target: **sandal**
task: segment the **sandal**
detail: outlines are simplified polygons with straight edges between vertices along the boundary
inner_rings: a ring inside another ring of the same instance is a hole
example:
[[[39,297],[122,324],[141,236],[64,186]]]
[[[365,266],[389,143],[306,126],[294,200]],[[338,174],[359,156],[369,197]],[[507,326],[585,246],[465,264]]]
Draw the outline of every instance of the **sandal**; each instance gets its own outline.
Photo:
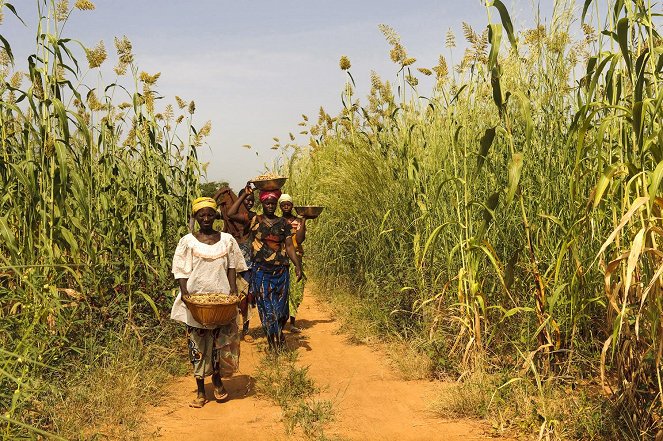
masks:
[[[229,396],[228,392],[226,390],[222,384],[220,387],[215,387],[214,390],[214,396],[217,401],[222,401],[228,398]]]
[[[302,333],[302,329],[297,327],[293,325],[291,325],[290,328],[290,332],[294,334],[298,334]]]
[[[201,408],[205,405],[207,401],[205,397],[203,397],[197,396],[189,405],[190,407],[195,408]]]

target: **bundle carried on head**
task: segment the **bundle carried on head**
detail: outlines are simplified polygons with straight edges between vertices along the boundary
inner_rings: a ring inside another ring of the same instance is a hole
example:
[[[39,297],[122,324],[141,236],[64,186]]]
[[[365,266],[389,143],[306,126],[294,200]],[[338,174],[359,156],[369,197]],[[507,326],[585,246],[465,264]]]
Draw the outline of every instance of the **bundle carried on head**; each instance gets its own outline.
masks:
[[[258,176],[251,181],[255,186],[258,189],[262,191],[271,191],[278,190],[283,187],[287,178],[276,174],[271,172],[267,172]]]

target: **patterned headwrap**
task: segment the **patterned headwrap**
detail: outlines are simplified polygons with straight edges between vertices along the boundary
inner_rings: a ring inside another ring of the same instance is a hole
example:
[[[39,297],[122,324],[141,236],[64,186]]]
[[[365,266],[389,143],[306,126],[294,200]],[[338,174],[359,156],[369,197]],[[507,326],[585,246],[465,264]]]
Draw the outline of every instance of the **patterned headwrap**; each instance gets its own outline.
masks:
[[[278,200],[279,205],[280,204],[284,202],[288,202],[293,203],[293,198],[288,194],[282,194]]]
[[[272,191],[260,191],[259,198],[259,199],[261,203],[268,199],[273,198],[278,200],[279,198],[282,194],[281,190],[274,190]]]
[[[217,206],[216,202],[213,198],[207,197],[201,197],[196,199],[192,203],[192,214],[195,215],[197,211],[208,207],[216,210]]]

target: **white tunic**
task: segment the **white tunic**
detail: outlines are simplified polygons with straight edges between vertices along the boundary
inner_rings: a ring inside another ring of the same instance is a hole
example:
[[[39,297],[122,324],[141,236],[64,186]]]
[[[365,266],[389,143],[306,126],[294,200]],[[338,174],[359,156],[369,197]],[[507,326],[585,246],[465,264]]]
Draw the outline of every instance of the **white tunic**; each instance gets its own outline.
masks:
[[[180,239],[173,258],[172,271],[175,279],[187,278],[187,289],[190,294],[203,293],[230,293],[230,286],[227,275],[227,270],[234,268],[239,273],[248,269],[240,249],[234,237],[229,234],[221,232],[220,240],[216,243],[211,245],[200,242],[193,234],[188,234]],[[198,328],[214,328],[204,326],[195,320],[181,298],[181,292],[177,295],[171,310],[171,319],[177,320]]]

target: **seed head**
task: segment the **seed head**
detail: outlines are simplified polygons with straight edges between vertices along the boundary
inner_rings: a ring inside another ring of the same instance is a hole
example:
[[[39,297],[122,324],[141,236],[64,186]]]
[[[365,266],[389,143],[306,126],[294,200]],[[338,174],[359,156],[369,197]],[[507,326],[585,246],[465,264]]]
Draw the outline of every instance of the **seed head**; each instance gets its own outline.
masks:
[[[132,107],[132,104],[128,102],[123,102],[117,106],[122,110]]]
[[[80,10],[93,10],[97,7],[89,0],[77,0],[75,4],[75,7]]]
[[[448,74],[448,68],[445,57],[441,55],[439,57],[438,65],[433,68],[432,70],[436,72],[436,76],[438,80],[445,78]]]
[[[186,107],[187,105],[186,101],[185,101],[178,96],[175,96],[176,101],[179,108],[180,109],[182,109]]]
[[[163,113],[164,115],[165,120],[168,122],[172,121],[172,120],[174,116],[174,110],[172,105],[171,104],[167,104],[169,105],[166,105]]]
[[[176,120],[177,125],[178,124],[181,123],[184,118],[184,115],[180,115]]]
[[[302,117],[305,122],[309,121],[308,120],[308,117],[304,114],[302,114]]]
[[[104,107],[103,103],[100,102],[96,96],[94,90],[91,90],[87,95],[87,100],[89,108],[94,111],[103,109]]]
[[[456,38],[451,28],[450,27],[446,34],[445,43],[446,48],[455,48],[456,46]]]
[[[289,136],[291,141],[294,141],[295,139],[295,137],[293,133],[291,132],[290,131]]]
[[[21,86],[22,80],[23,75],[19,72],[15,72],[12,76],[9,81],[9,85],[13,88],[17,89]]]
[[[351,63],[348,57],[344,55],[342,56],[341,57],[339,63],[341,70],[346,70],[350,69],[351,65]]]
[[[100,67],[107,57],[107,53],[103,41],[101,41],[92,49],[85,49],[86,55],[88,62],[90,68],[92,69]]]
[[[411,58],[405,58],[407,59],[403,60],[403,66],[408,66],[413,64],[417,61],[415,60],[417,59],[409,57]]]
[[[371,71],[370,79],[371,81],[372,88],[376,89],[377,90],[381,90],[383,86],[380,76],[374,71]]]
[[[209,120],[199,129],[198,133],[201,137],[205,137],[209,136],[210,132],[211,132],[212,126],[211,120]]]
[[[125,35],[121,38],[115,37],[114,42],[116,47],[117,53],[119,57],[120,63],[127,64],[131,64],[134,59],[132,52],[132,44],[129,39]]]
[[[189,114],[193,115],[195,111],[195,103],[193,100],[189,103],[188,110]]]
[[[407,75],[406,77],[406,81],[413,86],[417,86],[418,84],[418,79],[415,77],[411,75]]]
[[[0,66],[10,66],[11,64],[11,59],[8,54],[4,48],[0,48]]]
[[[538,28],[528,30],[525,32],[525,36],[524,40],[526,45],[536,45],[545,39],[546,35],[546,29],[542,24],[536,27]]]
[[[390,57],[394,63],[402,64],[407,58],[407,54],[404,47],[399,43],[396,43],[392,48],[390,52]]]
[[[147,85],[154,85],[160,76],[160,72],[157,73],[153,75],[151,75],[146,72],[142,71],[140,75],[139,79]]]
[[[68,15],[70,11],[69,8],[69,4],[68,0],[60,0],[56,3],[55,8],[55,14],[54,14],[57,21],[62,21],[66,20]]]
[[[433,75],[431,70],[427,68],[422,67],[417,69],[418,71],[427,76]]]
[[[388,43],[393,46],[400,43],[400,37],[393,28],[388,25],[384,24],[379,24],[378,27],[385,37]]]
[[[586,23],[583,23],[582,26],[583,33],[585,34],[585,40],[589,43],[595,42],[597,39],[596,32],[594,28],[590,25]]]
[[[129,66],[125,63],[119,62],[114,68],[114,72],[119,76],[125,75],[127,70],[127,66]]]

